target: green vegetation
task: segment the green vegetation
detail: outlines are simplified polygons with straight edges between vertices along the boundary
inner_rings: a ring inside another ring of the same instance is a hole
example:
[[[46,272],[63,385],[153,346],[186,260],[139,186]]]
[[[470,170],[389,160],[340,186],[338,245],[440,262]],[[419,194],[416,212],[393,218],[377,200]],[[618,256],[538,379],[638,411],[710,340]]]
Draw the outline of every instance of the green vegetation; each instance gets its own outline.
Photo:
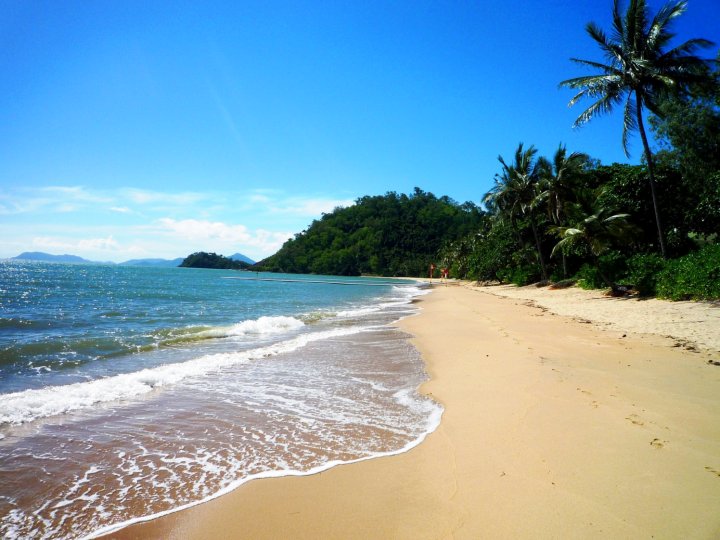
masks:
[[[416,188],[414,194],[408,195],[391,192],[381,196],[368,196],[357,199],[354,205],[347,208],[338,208],[312,223],[309,228],[285,243],[276,254],[258,263],[254,269],[295,273],[307,273],[345,275],[371,274],[393,276],[416,276],[427,275],[429,265],[436,260],[438,251],[443,244],[457,240],[476,230],[482,218],[482,212],[472,203],[458,204],[447,197],[440,198]]]
[[[687,90],[691,84],[702,81],[706,65],[705,61],[691,53],[699,48],[711,46],[710,42],[703,39],[692,39],[670,50],[665,49],[673,36],[670,32],[671,22],[685,11],[687,2],[681,1],[667,4],[651,19],[645,0],[632,0],[623,16],[620,11],[620,3],[615,0],[613,10],[613,28],[610,37],[592,21],[586,27],[587,33],[599,46],[609,63],[605,64],[587,60],[573,59],[577,63],[601,71],[599,75],[584,76],[564,81],[560,85],[581,90],[570,102],[570,106],[587,97],[596,101],[576,119],[576,126],[582,125],[598,115],[609,112],[621,101],[625,101],[624,109],[622,143],[627,156],[629,132],[635,130],[639,132],[643,145],[656,222],[658,238],[662,256],[666,256],[663,232],[656,194],[657,189],[653,159],[643,122],[643,109],[647,109],[660,116],[660,101],[671,92],[677,95]]]
[[[251,267],[248,263],[241,261],[236,261],[221,255],[215,253],[197,252],[186,257],[179,266],[182,267],[220,269],[228,269],[243,270]]]
[[[703,300],[720,299],[720,245],[709,245],[702,249],[677,259],[668,261],[664,270],[659,274],[657,282],[657,296],[674,300]]]
[[[607,63],[573,59],[578,63],[600,73],[563,81],[561,85],[578,90],[570,105],[589,97],[593,102],[577,119],[578,126],[623,104],[622,144],[627,153],[628,136],[637,130],[643,143],[642,165],[602,164],[581,152],[568,152],[562,144],[550,159],[539,155],[534,146],[520,143],[509,161],[499,155],[499,169],[493,186],[483,198],[486,212],[469,203],[459,205],[446,197],[438,198],[417,188],[412,196],[393,194],[358,199],[353,207],[334,210],[286,243],[278,253],[258,264],[263,270],[354,275],[362,273],[425,276],[430,263],[450,268],[451,277],[525,284],[546,280],[564,284],[574,281],[585,288],[608,288],[620,295],[632,288],[642,295],[676,299],[720,299],[720,62],[700,59],[693,52],[713,44],[696,38],[669,49],[671,23],[686,10],[686,2],[670,2],[652,17],[644,0],[631,0],[624,14],[616,1],[613,5],[613,28],[608,36],[592,22],[585,27],[604,55]],[[644,111],[659,147],[653,154],[645,130]]]
[[[623,15],[616,1],[613,10],[613,27],[609,36],[591,22],[585,29],[604,54],[607,64],[584,60],[574,60],[601,73],[563,81],[561,85],[579,90],[570,105],[589,97],[593,102],[576,120],[578,126],[624,102],[623,146],[626,150],[630,132],[638,131],[644,147],[643,165],[603,165],[581,153],[568,154],[562,145],[551,160],[538,156],[533,147],[520,144],[510,165],[501,157],[494,187],[484,196],[489,214],[471,239],[457,241],[474,246],[465,261],[458,261],[459,251],[452,243],[441,254],[458,275],[473,279],[509,281],[521,285],[548,278],[556,282],[571,278],[584,288],[609,287],[620,295],[631,285],[639,294],[674,299],[720,299],[720,147],[720,72],[717,61],[702,60],[692,53],[712,44],[703,39],[693,39],[668,50],[671,22],[685,10],[686,2],[669,3],[652,18],[644,1],[632,0]],[[643,109],[650,111],[649,124],[661,149],[652,154],[643,121]]]

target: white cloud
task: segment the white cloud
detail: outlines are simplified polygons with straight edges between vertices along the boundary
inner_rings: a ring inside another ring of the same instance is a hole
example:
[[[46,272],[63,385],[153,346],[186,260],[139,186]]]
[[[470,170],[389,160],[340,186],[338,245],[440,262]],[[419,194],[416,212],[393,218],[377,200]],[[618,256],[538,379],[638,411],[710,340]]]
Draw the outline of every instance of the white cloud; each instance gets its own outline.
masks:
[[[46,186],[48,187],[19,189],[9,193],[0,194],[0,199],[3,203],[0,207],[0,214],[9,215],[40,213],[70,213],[79,211],[91,205],[106,204],[112,203],[114,199],[109,196],[89,191],[81,186]]]
[[[339,206],[354,205],[352,200],[317,197],[293,197],[278,189],[254,189],[229,192],[162,192],[136,188],[90,189],[80,186],[47,186],[22,188],[0,189],[0,254],[14,257],[17,252],[30,250],[69,253],[95,260],[126,260],[132,258],[154,257],[175,258],[196,251],[213,251],[227,255],[239,251],[257,260],[276,252],[296,232],[308,226],[311,220]]]
[[[221,222],[195,219],[177,220],[170,218],[162,218],[156,222],[159,228],[169,234],[195,244],[199,249],[227,253],[249,247],[256,248],[255,251],[265,254],[270,254],[278,250],[286,240],[293,236],[293,232],[279,232],[262,229],[250,230],[243,224],[231,225]]]
[[[249,197],[250,202],[257,203],[268,203],[272,202],[272,198],[271,198],[266,195],[260,194],[254,194]]]
[[[89,202],[98,203],[111,203],[113,198],[89,191],[82,186],[49,186],[38,189],[41,192],[47,194],[51,197],[63,201]]]
[[[277,214],[288,214],[307,217],[318,217],[324,213],[329,213],[338,207],[347,207],[353,205],[354,201],[346,199],[299,199],[295,198],[276,202],[270,206],[270,211]]]
[[[106,238],[83,239],[78,242],[78,248],[82,250],[90,250],[113,251],[119,249],[120,245],[111,235]]]
[[[105,238],[67,239],[61,239],[53,237],[43,237],[41,236],[32,238],[32,244],[34,248],[42,250],[60,250],[73,251],[83,253],[90,252],[106,251],[111,252],[117,250],[120,246],[111,235]]]
[[[132,201],[138,204],[142,204],[161,203],[167,205],[191,205],[201,201],[205,200],[209,197],[203,194],[190,192],[178,193],[159,192],[132,188],[124,190],[124,195]]]

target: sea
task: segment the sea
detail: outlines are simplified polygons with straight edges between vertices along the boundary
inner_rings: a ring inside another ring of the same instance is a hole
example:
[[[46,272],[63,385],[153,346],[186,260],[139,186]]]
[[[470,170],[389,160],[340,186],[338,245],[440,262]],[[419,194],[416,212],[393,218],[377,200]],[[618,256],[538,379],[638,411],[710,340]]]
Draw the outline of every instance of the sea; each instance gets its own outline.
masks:
[[[403,332],[391,324],[418,311],[413,301],[429,291],[422,283],[403,280],[272,274],[203,269],[61,264],[0,260],[0,537],[6,539],[57,538],[91,538],[215,498],[255,478],[313,474],[333,466],[408,451],[439,425],[442,406],[417,392],[426,377],[422,360]]]

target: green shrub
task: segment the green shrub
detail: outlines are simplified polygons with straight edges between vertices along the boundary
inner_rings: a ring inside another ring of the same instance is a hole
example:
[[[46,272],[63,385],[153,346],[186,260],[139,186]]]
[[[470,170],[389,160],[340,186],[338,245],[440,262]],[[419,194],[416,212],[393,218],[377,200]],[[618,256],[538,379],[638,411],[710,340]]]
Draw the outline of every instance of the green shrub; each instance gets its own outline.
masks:
[[[539,277],[538,270],[534,266],[526,265],[522,265],[510,268],[503,268],[497,272],[497,276],[500,281],[505,282],[512,283],[519,286],[523,286],[538,281]]]
[[[584,289],[596,289],[605,288],[610,285],[606,280],[613,282],[619,281],[626,274],[627,268],[627,264],[625,256],[619,252],[615,251],[611,251],[598,258],[596,264],[585,263],[577,273],[575,277],[578,281],[578,286]]]
[[[666,267],[666,261],[659,255],[652,253],[650,254],[636,254],[627,261],[628,273],[627,277],[630,283],[632,283],[641,296],[654,296],[657,292],[656,288],[659,275]]]
[[[599,270],[596,266],[586,263],[580,269],[577,273],[576,276],[578,286],[583,289],[595,289],[604,288],[608,286],[604,279],[603,279]]]
[[[659,274],[657,282],[657,293],[660,297],[675,300],[715,300],[720,299],[720,245],[715,244],[706,246],[700,250],[677,259],[667,261],[666,268]]]

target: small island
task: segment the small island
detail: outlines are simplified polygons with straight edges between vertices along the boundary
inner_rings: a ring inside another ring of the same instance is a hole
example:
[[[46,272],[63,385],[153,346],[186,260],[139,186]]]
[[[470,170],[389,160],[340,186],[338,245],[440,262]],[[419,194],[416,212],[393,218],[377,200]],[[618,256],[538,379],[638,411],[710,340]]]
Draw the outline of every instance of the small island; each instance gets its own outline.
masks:
[[[198,268],[221,269],[245,270],[252,266],[248,263],[243,261],[237,261],[227,257],[215,253],[197,252],[189,255],[180,263],[179,267]]]

